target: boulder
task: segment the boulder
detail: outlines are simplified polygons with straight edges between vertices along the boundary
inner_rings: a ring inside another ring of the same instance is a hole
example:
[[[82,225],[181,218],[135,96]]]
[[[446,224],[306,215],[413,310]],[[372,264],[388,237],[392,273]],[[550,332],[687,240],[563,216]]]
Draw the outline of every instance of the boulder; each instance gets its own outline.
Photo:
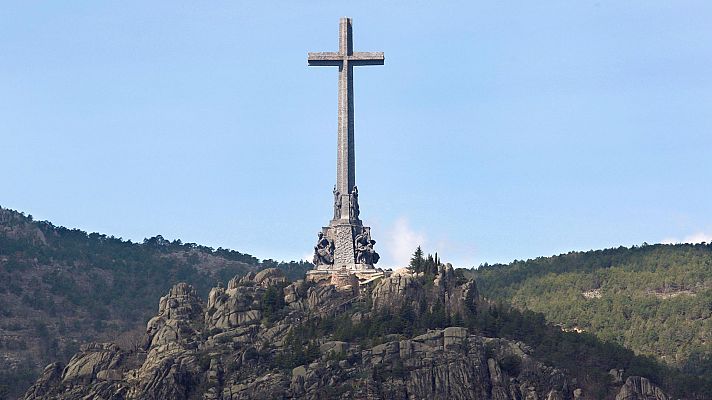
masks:
[[[546,400],[564,400],[563,395],[557,390],[551,389],[553,390],[550,390],[546,398]]]
[[[284,288],[284,300],[287,305],[291,308],[298,309],[302,309],[301,299],[306,297],[307,286],[304,280],[298,280]]]
[[[618,384],[623,383],[623,376],[624,370],[622,369],[610,369],[609,374],[612,378],[614,384]]]
[[[447,349],[452,346],[463,346],[468,334],[467,328],[459,327],[449,327],[444,329],[443,333],[444,341],[444,348]]]
[[[167,319],[182,320],[191,320],[201,316],[203,312],[203,307],[195,289],[192,286],[185,283],[178,283],[171,288],[167,296],[162,297],[159,302],[159,315]]]
[[[627,378],[626,382],[621,388],[619,392],[616,396],[616,400],[670,400],[671,398],[656,385],[651,382],[646,378],[638,376],[632,376]]]
[[[416,279],[410,275],[395,275],[380,280],[373,290],[372,295],[373,304],[375,309],[391,307],[397,307],[406,304],[413,303],[418,297],[420,285]]]
[[[497,361],[490,357],[487,361],[489,375],[492,386],[503,386],[504,381],[500,367]]]
[[[452,265],[448,262],[447,264],[438,266],[438,272],[434,280],[434,285],[441,288],[446,289],[453,287],[456,279]]]
[[[98,380],[107,381],[118,381],[123,380],[123,371],[116,369],[110,369],[106,370],[102,370],[97,372],[96,376]]]
[[[264,287],[274,286],[286,283],[286,278],[284,274],[281,269],[275,268],[268,268],[259,272],[254,276],[253,281],[258,285]]]
[[[231,279],[228,283],[228,290],[234,289],[241,285],[250,285],[254,283],[254,279],[256,274],[250,270],[246,275],[242,276],[236,276]]]
[[[349,349],[349,343],[340,341],[331,341],[323,343],[320,347],[320,353],[324,356],[328,356],[331,354],[345,354]]]
[[[237,277],[231,279],[226,290],[222,291],[220,289],[212,291],[209,297],[209,306],[205,314],[205,325],[208,330],[214,329],[227,330],[257,323],[261,320],[262,316],[260,302],[264,294],[265,289],[255,283],[254,278],[257,276],[251,272],[241,278]],[[262,283],[270,281],[269,274],[261,275]],[[251,284],[244,283],[249,281]]]
[[[93,383],[97,378],[98,371],[113,369],[119,366],[122,360],[123,354],[116,344],[106,343],[91,343],[80,347],[80,353],[76,354],[68,363],[63,372],[61,380],[64,384],[79,385],[87,385]]]
[[[173,345],[163,351],[157,350],[152,350],[143,366],[136,371],[136,382],[129,393],[129,398],[153,399],[164,399],[187,400],[189,390],[202,372],[199,367],[196,357],[189,351],[182,350]]]
[[[314,311],[322,311],[326,309],[328,305],[334,302],[334,300],[338,298],[337,292],[334,286],[330,285],[318,285],[320,286],[310,287],[307,292],[307,305],[309,310]]]
[[[182,342],[186,343],[194,339],[197,333],[196,327],[201,323],[204,317],[203,305],[194,288],[186,283],[178,283],[171,288],[166,296],[161,297],[159,304],[159,314],[148,321],[143,345],[144,350],[174,342]]]
[[[208,298],[207,308],[209,309],[216,306],[219,302],[223,302],[227,297],[225,290],[222,286],[218,286],[211,289],[209,293]]]
[[[417,336],[412,339],[414,342],[418,342],[423,343],[431,347],[437,347],[439,348],[443,346],[443,330],[431,330],[424,334]]]
[[[63,364],[56,362],[46,366],[42,373],[35,383],[29,388],[24,397],[24,400],[49,398],[50,393],[61,383]]]

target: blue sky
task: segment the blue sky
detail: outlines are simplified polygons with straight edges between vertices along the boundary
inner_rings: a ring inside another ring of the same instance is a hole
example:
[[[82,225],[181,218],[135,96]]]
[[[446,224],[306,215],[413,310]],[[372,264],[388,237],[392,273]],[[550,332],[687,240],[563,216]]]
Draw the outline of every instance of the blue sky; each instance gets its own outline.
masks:
[[[427,2],[423,1],[158,2],[21,1],[4,3],[0,11],[0,205],[24,211],[57,224],[136,240],[155,235],[246,252],[261,258],[298,259],[309,254],[318,231],[330,218],[336,154],[336,68],[307,68],[306,52],[338,50],[338,17],[349,16],[354,20],[354,48],[359,51],[385,51],[386,61],[383,67],[360,67],[355,71],[356,160],[362,217],[371,226],[384,267],[402,265],[417,244],[460,267],[621,245],[712,239],[712,2],[696,1]]]

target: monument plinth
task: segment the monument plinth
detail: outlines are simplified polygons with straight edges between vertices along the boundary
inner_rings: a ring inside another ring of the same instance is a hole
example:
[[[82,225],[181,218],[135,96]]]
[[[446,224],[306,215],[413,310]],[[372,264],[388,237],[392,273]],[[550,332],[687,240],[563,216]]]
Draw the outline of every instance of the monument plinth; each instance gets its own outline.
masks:
[[[370,228],[364,226],[359,218],[358,189],[355,183],[354,107],[353,88],[353,67],[367,65],[384,65],[384,56],[383,52],[353,52],[352,23],[350,18],[340,18],[339,52],[328,52],[308,53],[308,66],[335,66],[339,67],[338,90],[338,116],[337,165],[336,184],[333,189],[334,204],[333,217],[327,227],[323,227],[318,236],[317,244],[314,249],[314,261],[315,269],[307,273],[307,279],[318,280],[325,279],[336,273],[343,274],[345,270],[356,275],[362,282],[383,275],[383,271],[374,267],[380,257],[374,249],[375,241],[371,239]]]

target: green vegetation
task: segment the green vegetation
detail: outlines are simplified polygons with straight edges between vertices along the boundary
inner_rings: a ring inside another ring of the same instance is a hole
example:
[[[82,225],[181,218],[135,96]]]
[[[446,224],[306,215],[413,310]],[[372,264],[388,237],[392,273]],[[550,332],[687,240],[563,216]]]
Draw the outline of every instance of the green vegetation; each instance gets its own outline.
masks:
[[[285,307],[284,294],[284,288],[286,284],[274,286],[268,287],[261,300],[263,317],[269,322],[274,322],[284,316],[283,308]]]
[[[698,376],[712,376],[712,249],[712,244],[644,245],[639,247],[611,249],[585,252],[575,252],[553,257],[545,257],[503,265],[484,265],[472,272],[483,295],[493,301],[509,303],[518,309],[542,313],[548,322],[559,325],[563,330],[584,330],[607,342],[620,344],[639,354],[651,356]]]
[[[324,325],[322,320],[313,320],[306,323],[299,325],[288,334],[285,340],[285,351],[279,354],[274,361],[276,366],[289,370],[297,366],[309,364],[320,356],[319,348],[314,339],[329,334],[329,324]]]
[[[225,283],[234,276],[270,267],[280,268],[292,276],[312,267],[306,262],[279,263],[273,260],[261,261],[250,255],[222,248],[215,249],[179,240],[168,241],[159,235],[136,243],[111,236],[56,226],[46,221],[37,222],[22,213],[0,208],[0,331],[7,330],[23,337],[24,341],[12,344],[12,349],[0,344],[0,351],[26,360],[16,367],[6,368],[0,376],[0,392],[7,391],[11,397],[26,389],[45,365],[52,361],[67,361],[81,342],[113,340],[121,332],[144,329],[146,321],[155,314],[159,298],[177,282],[190,282],[203,298],[220,281]],[[274,319],[274,310],[268,309],[265,314]],[[268,305],[275,309],[281,308],[276,295],[277,303]],[[32,352],[42,358],[30,359]]]
[[[293,261],[287,262],[278,262],[268,259],[261,262],[261,269],[273,267],[278,268],[282,270],[289,281],[295,281],[300,279],[304,279],[307,271],[314,268],[313,264],[302,260],[297,262]]]
[[[366,347],[451,326],[464,326],[481,335],[516,340],[527,344],[538,358],[569,371],[594,397],[605,398],[610,379],[608,369],[625,369],[625,375],[643,375],[678,397],[693,397],[712,392],[712,245],[646,245],[639,247],[580,252],[501,265],[484,265],[476,270],[455,272],[460,284],[467,275],[476,277],[479,290],[488,299],[464,308],[461,313],[449,314],[432,281],[442,265],[437,255],[426,255],[419,246],[409,264],[425,294],[417,302],[392,309],[374,310],[368,295],[336,315],[311,319],[293,329],[285,343],[288,350],[271,359],[268,353],[255,352],[245,359],[268,360],[275,367],[288,369],[308,363],[319,357],[317,337],[356,343]],[[13,397],[26,388],[49,361],[66,360],[82,342],[112,339],[119,333],[143,328],[147,319],[153,315],[159,298],[176,282],[190,282],[205,298],[210,288],[238,274],[269,267],[281,268],[290,278],[301,278],[311,264],[304,262],[280,263],[221,248],[215,249],[156,236],[138,243],[33,221],[31,216],[0,209],[0,329],[21,336],[17,342],[0,343],[0,352],[28,355],[20,364],[0,372],[0,398]],[[282,287],[270,287],[260,299],[265,323],[274,323],[286,314]],[[500,363],[503,370],[513,374],[523,368],[522,360],[513,355]],[[406,372],[396,368],[390,371],[375,369],[374,377],[378,382]],[[44,359],[30,360],[29,354],[44,354]],[[201,367],[208,368],[210,359],[199,359]],[[348,356],[344,354],[333,354],[335,361]],[[335,388],[335,393],[348,388]]]
[[[484,307],[473,317],[465,317],[467,327],[481,331],[485,336],[500,337],[521,341],[532,347],[537,355],[550,364],[565,368],[581,382],[588,383],[590,392],[590,388],[605,388],[610,378],[606,372],[612,369],[624,369],[626,376],[638,375],[647,377],[676,396],[692,398],[696,395],[712,392],[712,381],[709,377],[697,377],[683,372],[674,367],[667,366],[648,356],[640,356],[616,343],[604,341],[589,333],[578,333],[561,331],[558,327],[548,324],[542,314],[527,310],[522,311],[501,303]],[[604,398],[602,391],[593,398]],[[516,368],[516,361],[506,366]]]
[[[410,261],[409,267],[416,273],[424,273],[428,275],[433,275],[438,272],[438,268],[441,264],[439,259],[437,253],[433,256],[429,254],[426,258],[422,249],[419,245],[415,251]]]
[[[465,308],[462,314],[448,314],[432,285],[435,274],[440,264],[436,257],[425,256],[419,248],[411,259],[411,267],[425,273],[417,279],[425,292],[423,300],[415,307],[404,305],[394,310],[388,308],[374,311],[367,295],[360,301],[352,304],[349,310],[332,316],[312,319],[291,332],[287,341],[289,349],[275,359],[276,367],[289,369],[306,364],[316,359],[319,355],[315,338],[322,338],[360,344],[364,349],[398,338],[409,338],[425,333],[431,329],[440,329],[451,326],[463,326],[483,336],[504,338],[522,342],[529,346],[536,357],[550,364],[568,370],[593,398],[603,398],[609,395],[611,377],[607,372],[612,369],[623,369],[626,376],[638,375],[647,377],[673,395],[688,398],[703,398],[705,394],[712,393],[712,378],[701,376],[694,376],[673,366],[664,365],[652,357],[639,355],[615,342],[602,340],[593,334],[562,331],[560,327],[548,323],[544,314],[525,309],[516,308],[502,301],[496,302],[485,301],[474,307]],[[512,375],[518,373],[522,367],[522,359],[513,355],[501,360],[500,367]],[[374,371],[374,380],[385,381],[401,372],[397,369],[387,373],[377,367]],[[458,278],[464,281],[463,270],[457,270]]]
[[[639,356],[617,344],[603,341],[590,334],[580,334],[561,331],[558,327],[547,324],[542,314],[529,311],[521,311],[503,304],[484,304],[475,311],[467,311],[465,315],[449,315],[437,307],[416,318],[418,311],[409,307],[401,307],[396,313],[388,310],[373,311],[354,321],[353,316],[360,310],[368,310],[366,302],[354,305],[354,310],[329,317],[315,319],[291,332],[287,341],[288,350],[275,359],[276,366],[288,369],[307,364],[318,358],[319,354],[315,339],[326,337],[335,340],[359,344],[366,348],[392,340],[394,336],[404,338],[420,335],[431,329],[440,329],[450,326],[466,326],[471,332],[490,337],[498,337],[524,342],[532,348],[535,356],[550,364],[568,370],[594,398],[605,398],[611,379],[607,372],[611,369],[625,369],[625,376],[638,375],[647,377],[674,395],[688,398],[712,392],[712,381],[686,374],[673,367],[666,366],[649,357]],[[501,369],[513,374],[519,372],[522,360],[514,355],[502,360]],[[376,370],[374,378],[386,380],[389,376],[383,375],[383,371]]]

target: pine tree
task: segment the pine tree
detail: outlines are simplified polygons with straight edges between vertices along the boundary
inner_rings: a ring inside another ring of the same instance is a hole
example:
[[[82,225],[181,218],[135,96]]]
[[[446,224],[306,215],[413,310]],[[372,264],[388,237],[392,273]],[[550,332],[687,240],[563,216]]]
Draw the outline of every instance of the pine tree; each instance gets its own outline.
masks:
[[[425,261],[423,256],[423,252],[421,246],[418,246],[413,255],[410,261],[410,266],[416,273],[423,272]]]
[[[429,253],[425,262],[425,268],[426,274],[430,275],[432,274],[433,275],[437,274],[438,270],[434,257],[431,255]]]

